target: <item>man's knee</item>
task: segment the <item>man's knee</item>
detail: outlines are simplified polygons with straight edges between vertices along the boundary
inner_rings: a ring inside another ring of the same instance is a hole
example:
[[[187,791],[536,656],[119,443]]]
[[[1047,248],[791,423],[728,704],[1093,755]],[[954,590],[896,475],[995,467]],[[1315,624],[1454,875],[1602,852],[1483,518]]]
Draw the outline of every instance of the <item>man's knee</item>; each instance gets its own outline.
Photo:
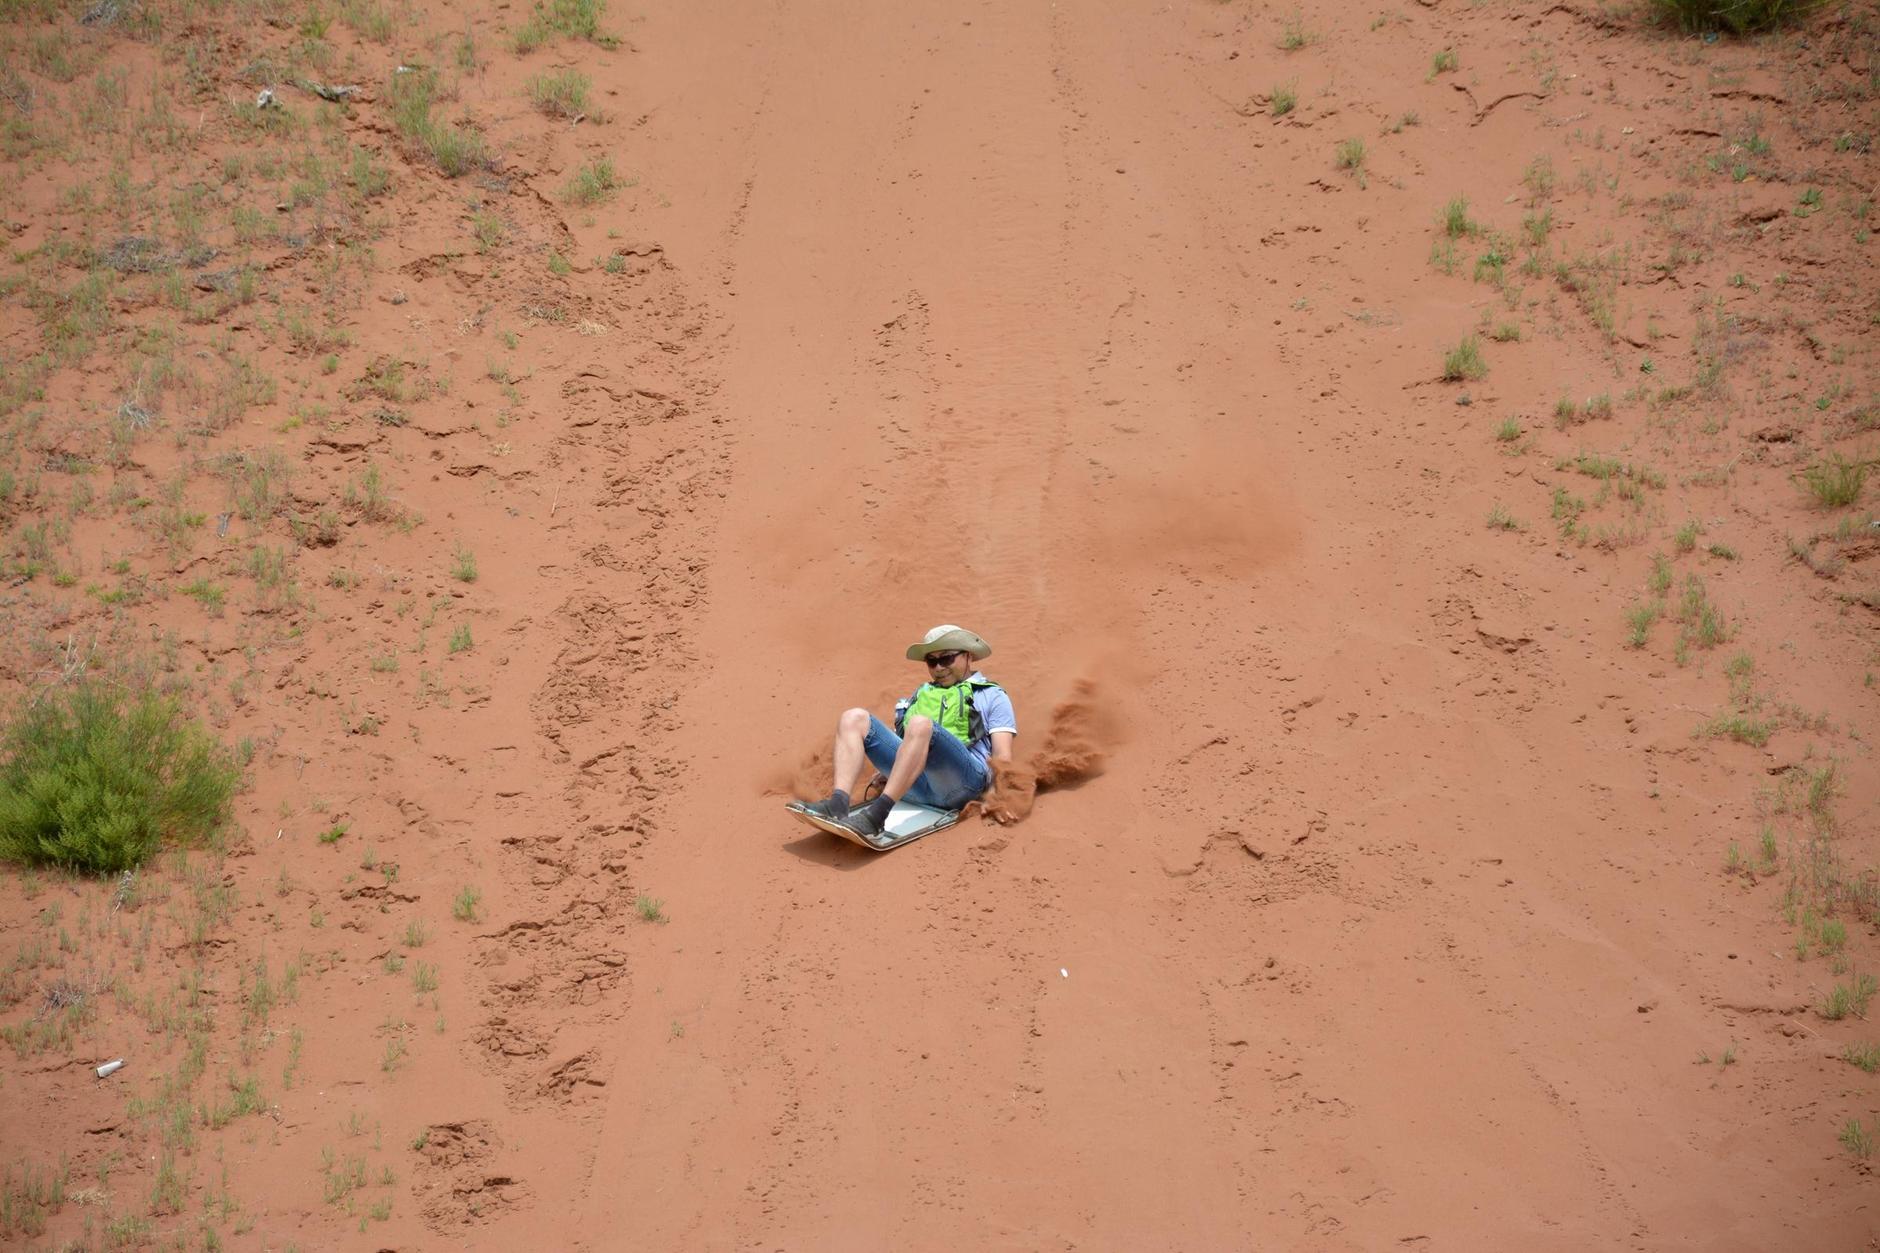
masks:
[[[904,725],[904,738],[912,740],[925,740],[930,738],[934,724],[930,717],[916,714],[906,717]]]
[[[870,715],[867,710],[859,707],[845,710],[839,718],[839,729],[844,731],[864,734],[868,731],[870,722]]]

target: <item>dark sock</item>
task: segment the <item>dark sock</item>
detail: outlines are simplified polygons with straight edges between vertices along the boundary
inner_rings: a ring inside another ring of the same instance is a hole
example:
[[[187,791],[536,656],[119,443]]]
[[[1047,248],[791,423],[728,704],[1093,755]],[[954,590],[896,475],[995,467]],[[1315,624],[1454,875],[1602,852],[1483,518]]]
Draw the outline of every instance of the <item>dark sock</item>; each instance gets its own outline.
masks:
[[[885,822],[894,805],[895,801],[884,794],[876,797],[864,807],[879,824]]]
[[[829,808],[833,816],[839,819],[847,815],[850,807],[850,797],[847,791],[840,789],[833,790],[829,799]]]

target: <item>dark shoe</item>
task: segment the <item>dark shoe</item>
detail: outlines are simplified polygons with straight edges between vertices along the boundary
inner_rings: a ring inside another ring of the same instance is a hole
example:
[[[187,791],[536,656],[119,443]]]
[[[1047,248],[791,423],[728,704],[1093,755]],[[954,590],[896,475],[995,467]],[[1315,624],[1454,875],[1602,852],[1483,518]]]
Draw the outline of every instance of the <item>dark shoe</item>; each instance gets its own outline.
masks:
[[[833,820],[835,824],[870,842],[878,842],[884,838],[885,812],[877,813],[881,807],[875,803],[854,808],[844,817]]]
[[[850,812],[845,808],[838,813],[834,797],[829,797],[822,800],[803,804],[799,807],[801,812],[826,821],[839,822]]]

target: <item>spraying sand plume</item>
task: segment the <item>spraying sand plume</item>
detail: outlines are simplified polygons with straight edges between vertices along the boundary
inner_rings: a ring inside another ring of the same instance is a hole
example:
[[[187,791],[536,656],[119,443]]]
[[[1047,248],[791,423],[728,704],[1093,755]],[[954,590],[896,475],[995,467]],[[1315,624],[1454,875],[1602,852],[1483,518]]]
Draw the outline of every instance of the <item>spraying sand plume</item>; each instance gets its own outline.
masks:
[[[1037,793],[1080,783],[1101,774],[1117,738],[1118,725],[1099,697],[1095,680],[1080,677],[1073,685],[1072,694],[1054,708],[1045,743],[1039,751],[996,771],[992,786],[979,803],[985,816],[1004,825],[1021,821],[1031,813]]]

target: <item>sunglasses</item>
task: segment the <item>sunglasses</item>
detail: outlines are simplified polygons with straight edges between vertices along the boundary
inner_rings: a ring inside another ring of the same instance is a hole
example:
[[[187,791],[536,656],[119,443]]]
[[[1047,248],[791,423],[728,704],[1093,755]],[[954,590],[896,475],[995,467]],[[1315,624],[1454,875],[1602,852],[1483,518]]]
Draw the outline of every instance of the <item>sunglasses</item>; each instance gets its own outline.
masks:
[[[945,667],[950,666],[967,654],[963,650],[930,654],[925,657],[926,664],[930,667]]]

